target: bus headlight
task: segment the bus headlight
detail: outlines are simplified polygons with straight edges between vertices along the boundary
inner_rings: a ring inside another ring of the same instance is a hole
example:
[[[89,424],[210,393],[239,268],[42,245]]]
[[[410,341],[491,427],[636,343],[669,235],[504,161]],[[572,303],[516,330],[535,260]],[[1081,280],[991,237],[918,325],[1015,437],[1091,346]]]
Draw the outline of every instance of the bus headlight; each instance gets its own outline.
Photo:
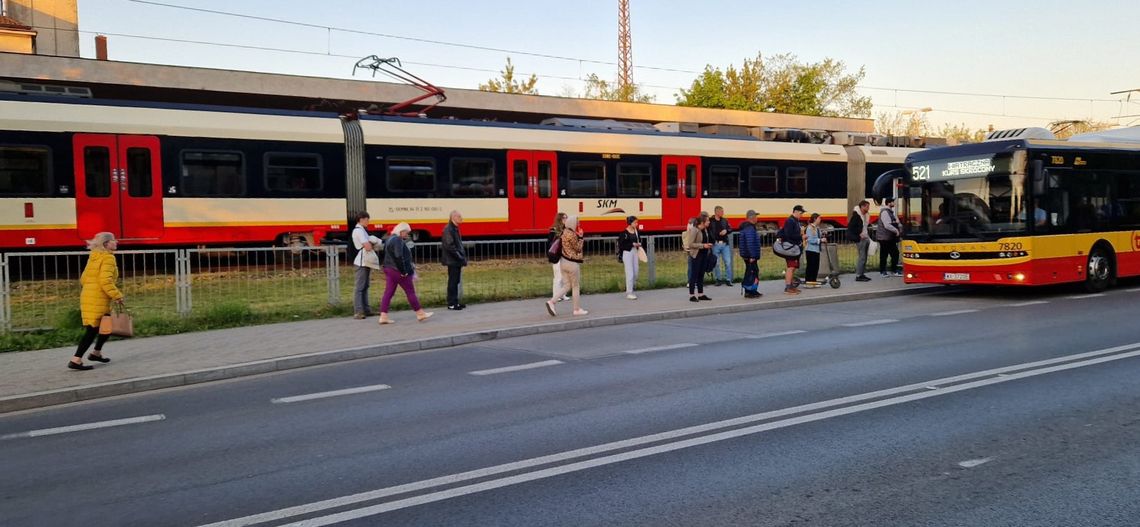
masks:
[[[1025,280],[1025,275],[1022,273],[1017,273],[1013,275],[1013,279],[1016,281],[1021,282]]]

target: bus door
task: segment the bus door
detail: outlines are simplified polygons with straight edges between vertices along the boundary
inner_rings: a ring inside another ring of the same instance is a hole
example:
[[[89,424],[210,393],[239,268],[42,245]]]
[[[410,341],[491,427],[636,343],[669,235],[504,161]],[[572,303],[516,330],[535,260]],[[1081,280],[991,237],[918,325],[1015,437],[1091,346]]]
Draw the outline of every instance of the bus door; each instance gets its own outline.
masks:
[[[662,226],[670,229],[674,228],[683,229],[689,218],[697,216],[700,212],[700,197],[701,193],[700,170],[700,157],[662,156]]]
[[[93,134],[74,134],[73,139],[77,234],[82,239],[89,239],[99,232],[112,232],[120,239],[155,239],[161,237],[163,230],[162,181],[158,138],[153,136]]]
[[[543,230],[551,224],[558,209],[558,181],[556,169],[556,153],[541,151],[508,151],[507,156],[509,190],[508,197],[509,226],[512,230],[523,231]]]

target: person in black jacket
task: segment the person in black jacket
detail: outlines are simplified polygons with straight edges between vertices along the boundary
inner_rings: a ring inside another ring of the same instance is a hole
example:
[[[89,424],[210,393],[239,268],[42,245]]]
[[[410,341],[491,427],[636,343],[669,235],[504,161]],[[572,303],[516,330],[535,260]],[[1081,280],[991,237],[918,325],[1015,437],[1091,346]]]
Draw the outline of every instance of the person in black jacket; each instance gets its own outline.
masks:
[[[791,214],[777,234],[777,241],[787,242],[797,246],[802,245],[802,235],[800,227],[800,219],[805,210],[801,205],[795,205]],[[793,280],[795,269],[799,268],[799,256],[786,258],[785,285],[785,294],[793,295],[800,294],[799,290],[795,286]]]
[[[447,310],[462,310],[467,306],[461,303],[459,297],[459,285],[461,281],[462,268],[467,265],[467,257],[463,245],[459,227],[463,220],[461,213],[457,211],[450,211],[449,222],[443,231],[441,242],[441,260],[448,270],[448,279],[446,292],[447,298]]]
[[[391,302],[397,286],[403,289],[407,297],[409,305],[415,312],[418,321],[422,322],[431,317],[434,313],[424,311],[416,295],[414,283],[417,279],[410,249],[407,245],[407,239],[411,229],[407,223],[401,222],[394,227],[384,246],[383,270],[386,278],[386,287],[381,302],[381,310],[378,324],[384,325],[393,323],[388,314]]]
[[[847,240],[856,242],[858,254],[856,265],[856,281],[864,282],[872,280],[865,275],[865,270],[870,240],[868,229],[868,217],[870,205],[869,201],[863,200],[854,208],[849,220],[847,230]]]
[[[726,285],[731,285],[733,278],[732,253],[728,243],[732,230],[729,221],[724,216],[724,208],[717,205],[714,209],[714,216],[710,219],[709,232],[713,245],[712,252],[718,260],[714,273],[715,286]]]

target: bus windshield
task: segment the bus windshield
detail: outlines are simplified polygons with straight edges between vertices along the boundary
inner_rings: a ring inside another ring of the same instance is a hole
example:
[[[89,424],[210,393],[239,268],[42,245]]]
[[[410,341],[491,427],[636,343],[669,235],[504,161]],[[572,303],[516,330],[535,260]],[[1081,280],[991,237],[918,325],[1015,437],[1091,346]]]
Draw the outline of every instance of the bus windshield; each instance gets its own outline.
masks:
[[[1024,180],[1022,176],[993,175],[924,182],[911,188],[907,213],[908,219],[907,232],[910,237],[917,239],[992,239],[1025,233],[1027,229],[1025,206],[1026,202]]]

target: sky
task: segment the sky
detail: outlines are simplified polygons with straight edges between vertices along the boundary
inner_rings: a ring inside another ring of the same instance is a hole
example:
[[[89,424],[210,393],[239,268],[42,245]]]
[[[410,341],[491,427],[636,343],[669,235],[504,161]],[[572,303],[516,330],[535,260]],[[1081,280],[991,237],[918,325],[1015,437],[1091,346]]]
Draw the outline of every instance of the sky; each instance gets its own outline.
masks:
[[[1140,90],[1130,96],[1109,93],[1140,88],[1139,2],[1133,0],[1043,1],[1024,2],[961,0],[950,2],[879,1],[858,3],[823,0],[796,2],[761,0],[630,0],[634,80],[660,104],[671,104],[705,66],[740,65],[744,59],[790,52],[806,62],[832,58],[843,61],[851,72],[866,69],[859,92],[873,98],[875,114],[922,110],[933,127],[960,123],[972,128],[1042,126],[1055,119],[1108,121],[1120,125],[1140,125]],[[353,63],[364,56],[399,57],[410,71],[442,87],[473,89],[498,75],[509,55],[519,74],[537,74],[540,94],[560,96],[580,94],[589,73],[611,81],[617,78],[617,0],[439,0],[432,2],[357,0],[79,0],[81,56],[94,57],[94,34],[108,34],[111,60],[345,78],[353,78]],[[312,27],[169,7],[182,6],[298,22]]]

